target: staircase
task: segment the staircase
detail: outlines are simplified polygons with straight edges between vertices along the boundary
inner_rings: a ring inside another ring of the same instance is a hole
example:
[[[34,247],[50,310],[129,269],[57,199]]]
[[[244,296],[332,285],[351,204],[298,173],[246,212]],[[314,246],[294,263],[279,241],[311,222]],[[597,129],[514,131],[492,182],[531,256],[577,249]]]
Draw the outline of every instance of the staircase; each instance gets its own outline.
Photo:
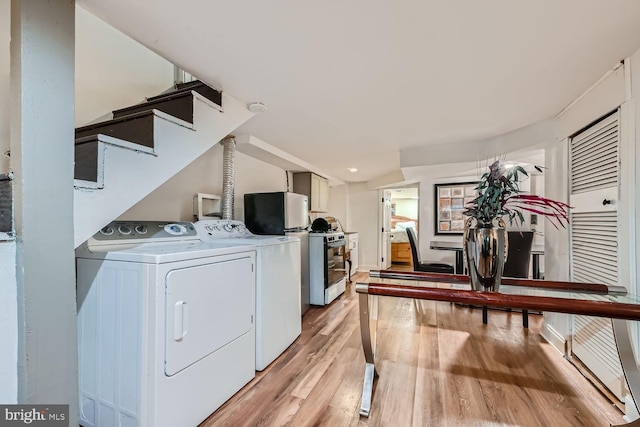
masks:
[[[200,82],[191,82],[175,86],[174,90],[148,99],[143,103],[115,111],[111,120],[93,124],[76,129],[75,155],[74,238],[76,247],[138,202],[254,115],[243,103]]]

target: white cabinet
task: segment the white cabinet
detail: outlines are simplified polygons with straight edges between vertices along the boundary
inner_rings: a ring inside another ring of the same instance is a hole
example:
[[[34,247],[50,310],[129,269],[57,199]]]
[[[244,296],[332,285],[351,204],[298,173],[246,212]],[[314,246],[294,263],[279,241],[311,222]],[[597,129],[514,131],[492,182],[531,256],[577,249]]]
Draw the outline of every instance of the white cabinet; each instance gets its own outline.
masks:
[[[351,272],[352,274],[356,272],[358,268],[359,264],[358,257],[359,248],[358,239],[358,232],[345,232],[346,246],[346,250],[350,251],[351,267]]]
[[[324,211],[326,212],[328,209],[328,200],[329,188],[327,179],[311,173],[311,210]]]
[[[293,173],[293,192],[307,195],[309,199],[309,206],[311,211],[327,212],[328,208],[328,203],[329,189],[328,180],[325,178],[310,172]]]

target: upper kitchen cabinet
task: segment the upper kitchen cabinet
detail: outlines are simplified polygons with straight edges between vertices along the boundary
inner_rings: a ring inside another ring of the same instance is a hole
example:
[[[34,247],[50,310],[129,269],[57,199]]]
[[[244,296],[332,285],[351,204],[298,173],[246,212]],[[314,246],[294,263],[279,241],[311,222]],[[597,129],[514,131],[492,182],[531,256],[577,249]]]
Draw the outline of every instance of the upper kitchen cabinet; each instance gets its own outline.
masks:
[[[296,193],[308,195],[310,208],[311,211],[326,212],[328,209],[328,203],[329,187],[327,179],[311,172],[293,173],[293,191]]]

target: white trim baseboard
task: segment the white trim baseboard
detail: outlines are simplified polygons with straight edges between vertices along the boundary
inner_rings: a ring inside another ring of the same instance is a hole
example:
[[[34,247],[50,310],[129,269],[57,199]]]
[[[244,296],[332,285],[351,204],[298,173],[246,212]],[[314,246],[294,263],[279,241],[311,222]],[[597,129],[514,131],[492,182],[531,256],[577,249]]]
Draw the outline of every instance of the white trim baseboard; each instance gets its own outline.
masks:
[[[568,357],[567,341],[564,336],[557,331],[549,324],[543,323],[543,327],[541,331],[541,336],[553,347],[560,352],[563,356]]]

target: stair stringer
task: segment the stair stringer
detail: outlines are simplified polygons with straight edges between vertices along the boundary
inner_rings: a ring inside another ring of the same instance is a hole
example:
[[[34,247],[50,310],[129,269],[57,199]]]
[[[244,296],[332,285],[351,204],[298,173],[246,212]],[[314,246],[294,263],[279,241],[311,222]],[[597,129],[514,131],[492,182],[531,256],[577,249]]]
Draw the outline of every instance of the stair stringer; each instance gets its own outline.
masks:
[[[115,138],[100,137],[100,151],[102,167],[102,188],[76,188],[74,194],[74,242],[77,247],[106,225],[121,215],[143,198],[169,179],[253,116],[243,103],[223,92],[223,111],[208,100],[195,93],[194,98],[194,123],[192,127],[185,126],[183,121],[158,111],[154,111],[154,151],[133,149],[134,145],[124,146],[116,144]]]

